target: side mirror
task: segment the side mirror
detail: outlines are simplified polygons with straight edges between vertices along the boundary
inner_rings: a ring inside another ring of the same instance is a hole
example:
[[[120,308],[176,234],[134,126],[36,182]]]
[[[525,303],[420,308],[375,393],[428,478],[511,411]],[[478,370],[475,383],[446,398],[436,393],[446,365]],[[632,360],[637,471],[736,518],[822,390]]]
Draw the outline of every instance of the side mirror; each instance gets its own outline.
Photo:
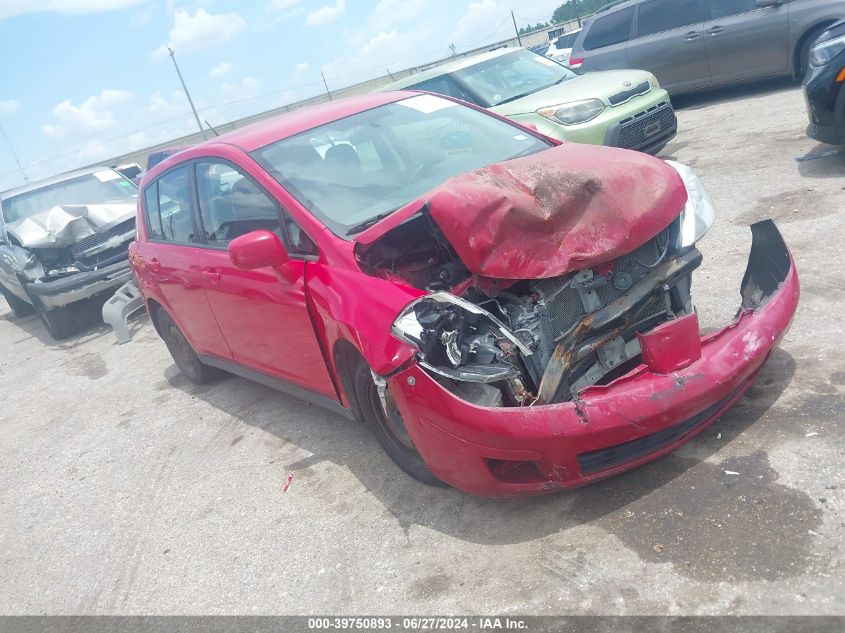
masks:
[[[280,267],[289,261],[288,255],[279,237],[271,232],[262,230],[251,232],[236,238],[229,243],[228,252],[230,258],[235,267],[242,270],[251,270],[268,267]]]
[[[756,5],[760,8],[767,8],[778,7],[783,4],[783,0],[757,0]]]
[[[537,126],[533,123],[528,122],[530,123],[521,123],[521,125],[534,131],[535,132],[539,133],[539,130]]]

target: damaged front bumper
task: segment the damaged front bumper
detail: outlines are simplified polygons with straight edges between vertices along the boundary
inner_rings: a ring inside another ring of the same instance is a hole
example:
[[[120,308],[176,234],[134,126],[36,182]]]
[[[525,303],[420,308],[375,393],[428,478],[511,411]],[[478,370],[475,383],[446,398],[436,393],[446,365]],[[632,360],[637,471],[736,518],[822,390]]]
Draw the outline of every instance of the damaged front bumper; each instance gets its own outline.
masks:
[[[448,391],[416,364],[390,377],[387,382],[413,442],[432,472],[445,482],[472,494],[492,497],[542,493],[583,484],[624,472],[669,452],[711,425],[750,387],[757,372],[788,329],[798,304],[799,284],[792,256],[774,224],[769,221],[753,225],[753,244],[742,288],[742,306],[735,321],[720,331],[701,338],[695,314],[671,321],[640,337],[643,364],[610,384],[583,389],[574,401],[541,406],[512,408],[485,408],[468,403]]]
[[[62,278],[51,281],[38,280],[25,282],[24,286],[29,296],[47,309],[62,307],[91,297],[100,293],[120,287],[131,279],[131,270],[127,258],[115,263],[92,271],[76,273]]]

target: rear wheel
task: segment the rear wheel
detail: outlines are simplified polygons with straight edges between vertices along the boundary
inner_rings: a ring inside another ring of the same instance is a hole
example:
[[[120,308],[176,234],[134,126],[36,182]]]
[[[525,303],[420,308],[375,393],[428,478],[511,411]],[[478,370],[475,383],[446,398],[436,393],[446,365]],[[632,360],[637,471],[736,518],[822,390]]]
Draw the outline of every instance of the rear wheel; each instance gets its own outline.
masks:
[[[355,368],[353,378],[353,386],[360,414],[367,423],[389,457],[403,470],[417,480],[429,485],[444,485],[428,468],[419,453],[414,446],[400,413],[388,391],[385,391],[385,403],[383,403],[369,367],[364,361],[360,361]]]
[[[201,362],[197,354],[192,348],[184,335],[172,319],[163,309],[159,309],[156,315],[160,332],[173,359],[180,371],[187,379],[196,384],[205,384],[219,377],[220,371]]]
[[[62,340],[68,338],[79,330],[79,327],[69,305],[63,307],[58,307],[48,311],[36,306],[36,309],[49,334],[56,340]]]
[[[35,309],[32,305],[13,294],[1,286],[0,290],[15,316],[20,318],[28,316],[35,313]]]

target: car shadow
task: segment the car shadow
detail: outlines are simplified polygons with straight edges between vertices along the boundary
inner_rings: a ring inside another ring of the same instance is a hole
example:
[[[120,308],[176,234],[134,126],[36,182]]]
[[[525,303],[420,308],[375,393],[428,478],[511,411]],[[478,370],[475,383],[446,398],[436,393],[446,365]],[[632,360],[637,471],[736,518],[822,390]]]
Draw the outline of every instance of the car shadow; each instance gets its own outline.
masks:
[[[20,329],[22,334],[21,338],[12,343],[17,343],[33,337],[46,346],[58,349],[72,349],[102,337],[112,334],[112,328],[104,323],[102,319],[102,306],[112,295],[103,296],[79,302],[70,306],[78,327],[77,331],[69,337],[58,341],[50,336],[38,315],[34,314],[24,317],[17,317],[10,311],[0,317]]]
[[[815,147],[805,154],[795,158],[798,164],[799,173],[804,177],[813,178],[842,178],[845,174],[845,146],[840,147],[819,143]]]
[[[776,350],[759,374],[759,384],[715,425],[674,453],[628,473],[588,486],[546,496],[510,499],[489,499],[477,498],[453,489],[426,486],[405,475],[386,456],[373,436],[361,425],[260,385],[234,376],[225,378],[214,384],[198,386],[187,381],[173,364],[164,372],[168,384],[247,424],[279,438],[281,447],[290,444],[312,455],[284,464],[302,494],[318,497],[329,507],[350,503],[337,490],[321,487],[310,468],[322,462],[329,462],[348,469],[368,492],[372,494],[406,531],[413,526],[423,526],[468,542],[501,545],[530,541],[581,525],[594,523],[667,486],[690,471],[706,473],[713,479],[722,471],[705,462],[710,456],[729,445],[765,415],[789,385],[795,372],[795,360],[784,350]],[[670,489],[670,496],[688,494]],[[285,417],[274,415],[272,411],[285,411]],[[280,460],[291,453],[286,449]]]
[[[676,95],[671,97],[672,104],[676,110],[694,110],[722,103],[741,100],[747,98],[800,90],[800,86],[788,78],[777,78],[708,89],[685,94]]]

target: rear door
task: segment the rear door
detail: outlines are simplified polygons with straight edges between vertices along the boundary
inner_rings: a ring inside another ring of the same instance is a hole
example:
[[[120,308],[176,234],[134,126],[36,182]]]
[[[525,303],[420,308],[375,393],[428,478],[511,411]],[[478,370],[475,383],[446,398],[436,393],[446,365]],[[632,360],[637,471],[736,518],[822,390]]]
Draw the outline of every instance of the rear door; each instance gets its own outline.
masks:
[[[715,84],[785,72],[788,66],[789,44],[789,30],[788,9],[787,5],[759,8],[755,0],[708,0],[710,20],[703,26],[706,48],[712,79]]]
[[[635,21],[636,37],[629,42],[627,51],[630,67],[648,70],[656,76],[664,88],[673,93],[705,87],[711,84],[710,71],[706,55],[703,25],[706,21],[706,0],[647,0],[637,5],[637,15]]]
[[[332,398],[336,396],[306,305],[305,270],[307,256],[316,255],[316,247],[271,197],[244,171],[224,159],[208,158],[195,163],[199,212],[206,240],[203,257],[204,290],[225,339],[232,351],[232,359],[242,366],[294,383]],[[279,234],[292,259],[279,270],[270,268],[247,271],[238,270],[229,259],[227,247],[232,239],[254,230],[268,230]]]
[[[190,166],[186,164],[169,170],[143,190],[143,210],[147,239],[139,243],[134,258],[141,284],[152,289],[153,296],[162,303],[198,354],[230,359],[231,355],[203,291],[202,262],[204,251],[198,244],[202,241],[195,220]]]

